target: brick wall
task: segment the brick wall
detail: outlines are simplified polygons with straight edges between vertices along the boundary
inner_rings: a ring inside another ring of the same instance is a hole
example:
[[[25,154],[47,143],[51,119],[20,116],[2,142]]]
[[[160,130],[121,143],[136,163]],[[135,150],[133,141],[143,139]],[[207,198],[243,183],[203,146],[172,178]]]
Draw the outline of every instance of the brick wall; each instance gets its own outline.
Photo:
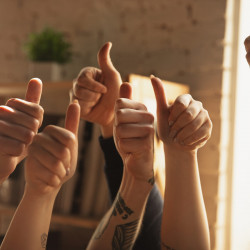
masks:
[[[131,72],[144,75],[154,74],[167,80],[189,84],[191,89],[191,94],[197,99],[201,100],[209,112],[213,121],[213,135],[208,143],[199,153],[200,174],[209,221],[211,234],[212,249],[216,249],[223,227],[218,228],[218,213],[220,205],[218,194],[220,179],[221,153],[220,143],[222,122],[221,117],[223,62],[223,41],[225,33],[225,20],[226,0],[174,0],[129,0],[125,1],[109,0],[90,1],[82,0],[69,1],[65,0],[44,1],[32,0],[0,0],[0,7],[0,82],[27,81],[28,60],[22,50],[22,46],[30,32],[40,30],[46,25],[54,27],[64,32],[67,38],[73,44],[73,60],[65,68],[65,79],[73,79],[83,66],[96,65],[96,53],[98,49],[105,41],[113,42],[112,55],[113,61],[124,77]]]

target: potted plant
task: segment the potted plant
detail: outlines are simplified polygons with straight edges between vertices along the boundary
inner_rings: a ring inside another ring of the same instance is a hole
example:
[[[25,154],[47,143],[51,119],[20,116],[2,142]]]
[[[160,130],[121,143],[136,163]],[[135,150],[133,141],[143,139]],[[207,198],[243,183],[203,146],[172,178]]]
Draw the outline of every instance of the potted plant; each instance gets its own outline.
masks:
[[[60,32],[46,26],[41,32],[37,33],[32,33],[29,35],[27,43],[25,45],[25,49],[27,53],[28,58],[32,61],[29,68],[29,73],[30,77],[38,77],[46,81],[56,81],[60,80],[61,73],[62,69],[61,65],[66,63],[70,61],[71,57],[71,53],[70,49],[72,45],[66,41],[64,35]]]

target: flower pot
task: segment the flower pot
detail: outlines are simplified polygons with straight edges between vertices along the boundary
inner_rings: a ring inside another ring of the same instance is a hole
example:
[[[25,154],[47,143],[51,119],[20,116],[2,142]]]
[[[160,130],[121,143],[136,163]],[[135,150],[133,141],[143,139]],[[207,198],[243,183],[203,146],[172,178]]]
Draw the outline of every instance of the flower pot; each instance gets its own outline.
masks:
[[[63,72],[62,67],[60,64],[53,62],[31,62],[29,66],[29,79],[36,77],[41,79],[43,81],[50,81],[48,82],[55,81],[61,81],[62,79],[62,74]]]

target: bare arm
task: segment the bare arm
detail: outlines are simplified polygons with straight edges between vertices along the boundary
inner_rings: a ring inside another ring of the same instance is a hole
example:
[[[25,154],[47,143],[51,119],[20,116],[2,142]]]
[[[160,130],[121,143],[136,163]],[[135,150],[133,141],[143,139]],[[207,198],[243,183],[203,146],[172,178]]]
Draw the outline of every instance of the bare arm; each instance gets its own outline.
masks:
[[[25,100],[13,98],[7,101],[6,105],[0,107],[0,184],[15,170],[16,166],[27,154],[27,149],[29,145],[32,141],[36,133],[42,122],[43,116],[43,109],[39,104],[42,91],[42,82],[38,79],[35,78],[30,80],[28,84]]]
[[[164,144],[166,171],[166,176],[164,202],[161,237],[162,237],[162,249],[210,249],[209,232],[206,213],[201,189],[197,159],[197,150],[206,143],[211,134],[212,124],[207,112],[202,106],[202,104],[192,99],[191,95],[183,95],[177,98],[173,105],[169,106],[165,97],[164,90],[160,79],[152,77],[152,81],[157,101],[157,123],[159,135]]]
[[[80,108],[78,104],[74,103],[69,105],[66,120],[65,129],[54,126],[47,126],[42,133],[36,135],[31,146],[30,146],[25,168],[25,173],[26,183],[24,196],[19,205],[14,216],[1,246],[0,250],[13,250],[11,249],[27,250],[46,249],[47,238],[51,217],[53,207],[56,196],[59,191],[62,184],[66,181],[71,178],[75,171],[77,155],[77,139],[76,135],[78,127],[80,112]]]
[[[123,160],[124,168],[122,183],[116,198],[112,206],[105,216],[96,230],[89,244],[88,249],[132,249],[140,228],[146,202],[153,185],[153,139],[154,135],[153,122],[153,117],[146,109],[144,105],[125,98],[117,99],[114,130],[116,145],[119,152]],[[123,84],[121,88],[122,97],[131,97],[131,90],[128,84]]]

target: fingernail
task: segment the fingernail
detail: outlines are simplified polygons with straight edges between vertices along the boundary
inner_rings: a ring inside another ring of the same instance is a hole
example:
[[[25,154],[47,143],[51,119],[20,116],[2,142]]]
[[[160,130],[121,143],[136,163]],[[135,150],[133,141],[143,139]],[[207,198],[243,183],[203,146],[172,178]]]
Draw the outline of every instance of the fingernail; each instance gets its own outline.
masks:
[[[174,130],[170,132],[169,137],[170,138],[174,138],[177,133],[175,130]]]

